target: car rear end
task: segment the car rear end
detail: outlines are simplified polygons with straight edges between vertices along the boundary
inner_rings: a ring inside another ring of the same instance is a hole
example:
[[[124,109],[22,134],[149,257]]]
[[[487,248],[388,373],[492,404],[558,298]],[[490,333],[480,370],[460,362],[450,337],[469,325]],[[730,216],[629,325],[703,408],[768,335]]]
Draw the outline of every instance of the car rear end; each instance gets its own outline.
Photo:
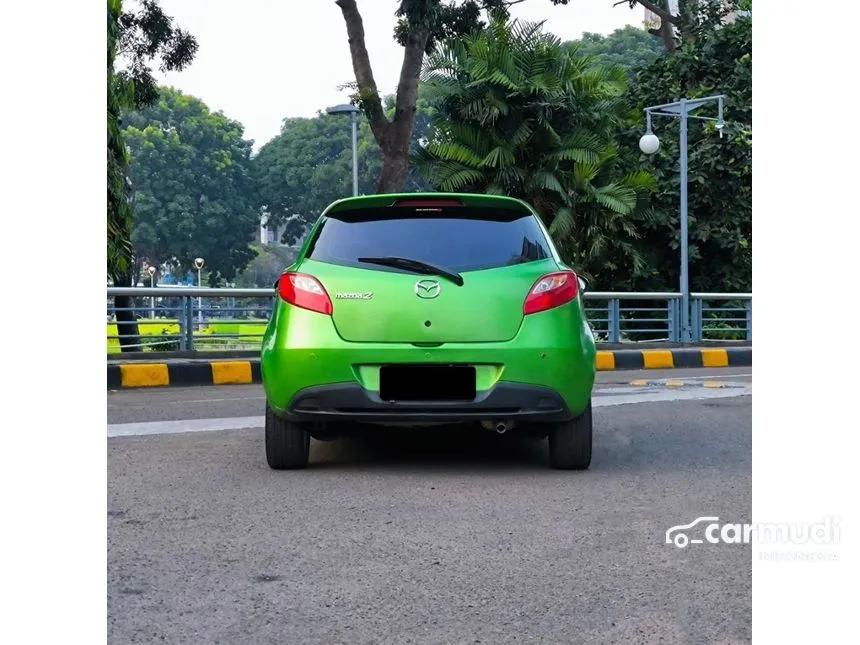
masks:
[[[297,260],[279,280],[275,306],[263,341],[262,374],[268,404],[276,417],[298,423],[345,421],[423,423],[478,421],[496,424],[562,423],[588,412],[594,379],[594,342],[584,313],[576,275],[562,263],[537,215],[520,200],[482,195],[380,195],[343,200],[332,205],[314,226]],[[389,264],[392,258],[420,262],[418,269]],[[425,265],[445,270],[441,273],[426,269]]]

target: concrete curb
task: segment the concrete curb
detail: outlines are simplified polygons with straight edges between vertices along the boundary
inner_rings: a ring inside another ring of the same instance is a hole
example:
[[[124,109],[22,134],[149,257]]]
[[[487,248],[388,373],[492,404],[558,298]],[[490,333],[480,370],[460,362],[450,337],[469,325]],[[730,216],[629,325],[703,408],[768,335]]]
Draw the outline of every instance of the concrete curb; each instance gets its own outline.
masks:
[[[159,362],[136,362],[108,364],[107,369],[107,389],[112,390],[144,387],[206,385],[249,384],[261,382],[260,359],[234,361],[226,360],[210,360]],[[687,368],[714,368],[752,365],[752,346],[746,347],[708,348],[682,348],[635,350],[602,350],[597,352],[596,367],[598,371]]]
[[[137,362],[107,365],[107,387],[111,390],[146,387],[169,386],[247,384],[261,382],[260,363],[259,359],[254,360],[236,361],[215,360],[211,361],[158,363],[141,363]]]
[[[603,351],[597,351],[596,366],[598,371],[652,369],[693,368],[712,368],[746,366],[752,366],[752,346],[747,347],[698,348],[681,348],[659,349]]]

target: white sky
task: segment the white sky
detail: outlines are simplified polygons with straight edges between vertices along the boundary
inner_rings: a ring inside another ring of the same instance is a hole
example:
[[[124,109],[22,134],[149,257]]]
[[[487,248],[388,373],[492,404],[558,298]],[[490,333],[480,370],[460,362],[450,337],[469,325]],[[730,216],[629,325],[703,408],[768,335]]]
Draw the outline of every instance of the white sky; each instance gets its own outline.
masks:
[[[160,83],[174,86],[201,99],[214,111],[220,110],[245,126],[245,137],[255,141],[255,150],[279,133],[282,120],[287,117],[312,116],[329,105],[346,102],[348,91],[338,92],[336,86],[354,80],[344,21],[334,0],[245,0],[238,2],[203,0],[160,0],[163,10],[198,39],[199,49],[194,62],[182,72],[155,75]],[[553,6],[549,0],[528,0],[512,8],[512,16],[526,20],[546,20],[545,29],[566,40],[577,39],[583,32],[608,33],[627,24],[641,26],[644,14],[641,8],[630,10],[627,5],[612,7],[614,0],[572,0],[568,6]],[[397,0],[357,0],[364,22],[367,45],[377,84],[383,94],[394,93],[402,60],[402,49],[392,39]]]

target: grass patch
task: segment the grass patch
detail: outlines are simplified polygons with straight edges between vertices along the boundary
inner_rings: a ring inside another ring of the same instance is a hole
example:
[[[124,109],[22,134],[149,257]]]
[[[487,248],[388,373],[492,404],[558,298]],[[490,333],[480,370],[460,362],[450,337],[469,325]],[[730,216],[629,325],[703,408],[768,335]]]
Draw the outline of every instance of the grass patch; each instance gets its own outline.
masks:
[[[216,320],[205,323],[199,331],[195,325],[194,333],[194,349],[219,350],[242,349],[254,349],[259,348],[268,321],[262,320],[245,323],[231,322],[220,322]],[[180,346],[180,327],[178,319],[140,319],[138,323],[143,351],[178,351]],[[119,354],[120,350],[116,323],[107,323],[107,354]],[[218,335],[233,336],[218,339]]]

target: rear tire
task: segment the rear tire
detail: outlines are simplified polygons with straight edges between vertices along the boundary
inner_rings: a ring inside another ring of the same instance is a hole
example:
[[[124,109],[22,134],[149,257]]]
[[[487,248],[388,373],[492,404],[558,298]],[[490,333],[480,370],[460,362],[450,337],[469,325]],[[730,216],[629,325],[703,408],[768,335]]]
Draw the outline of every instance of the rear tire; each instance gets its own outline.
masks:
[[[305,425],[288,421],[277,416],[267,404],[265,420],[265,444],[267,461],[270,468],[277,470],[288,469],[304,469],[308,463],[310,436]]]
[[[548,434],[550,466],[554,469],[577,470],[586,470],[590,467],[592,452],[592,411],[591,400],[587,407],[580,416],[572,420],[551,426]]]

